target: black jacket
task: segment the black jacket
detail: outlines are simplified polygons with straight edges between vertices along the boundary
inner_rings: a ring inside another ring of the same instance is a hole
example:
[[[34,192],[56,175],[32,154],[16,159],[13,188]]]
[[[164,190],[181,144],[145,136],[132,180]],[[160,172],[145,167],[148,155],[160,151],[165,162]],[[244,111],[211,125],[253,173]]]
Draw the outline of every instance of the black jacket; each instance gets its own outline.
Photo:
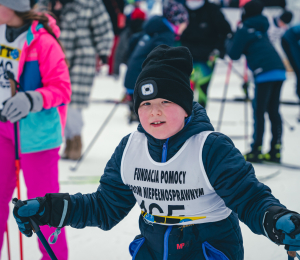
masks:
[[[123,13],[124,8],[125,4],[125,1],[121,0],[103,0],[103,2],[110,17],[113,27],[114,33],[115,35],[119,35],[122,30],[122,28],[119,28],[118,25],[118,12]]]
[[[244,22],[236,32],[232,38],[228,40],[226,44],[226,48],[227,52],[231,59],[238,60],[243,53],[246,56],[249,68],[253,71],[254,77],[262,73],[273,70],[286,70],[278,54],[268,38],[267,31],[269,27],[269,23],[267,18],[262,15],[247,18]]]
[[[181,37],[181,41],[182,45],[188,47],[192,54],[194,61],[207,61],[211,52],[215,49],[218,49],[221,53],[225,53],[225,49],[224,45],[227,34],[232,32],[229,24],[226,20],[223,14],[218,6],[212,3],[206,1],[204,5],[200,8],[196,10],[190,10],[186,7],[189,13],[189,25],[183,33]]]
[[[174,33],[163,21],[165,18],[158,16],[154,16],[148,21],[144,24],[142,32],[133,35],[130,41],[129,48],[129,58],[127,63],[128,67],[127,72],[125,78],[124,86],[129,89],[134,89],[135,84],[136,80],[142,69],[142,64],[148,55],[153,49],[159,45],[164,44],[171,46],[173,45],[175,37]]]

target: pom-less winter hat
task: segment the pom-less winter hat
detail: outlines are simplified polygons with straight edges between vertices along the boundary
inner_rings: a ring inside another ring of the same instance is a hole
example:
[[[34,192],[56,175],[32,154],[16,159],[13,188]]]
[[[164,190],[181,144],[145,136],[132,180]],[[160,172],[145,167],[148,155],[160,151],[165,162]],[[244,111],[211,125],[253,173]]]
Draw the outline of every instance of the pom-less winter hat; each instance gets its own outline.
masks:
[[[241,15],[242,21],[244,21],[248,18],[259,15],[262,13],[264,7],[263,3],[257,0],[253,0],[247,3],[246,3],[242,9],[242,17]]]
[[[0,4],[5,6],[15,11],[21,12],[25,12],[30,10],[30,0],[0,0]]]
[[[291,21],[293,17],[293,14],[289,11],[284,11],[279,18],[280,20],[286,24],[289,24]]]
[[[142,66],[142,70],[136,82],[133,96],[134,102],[134,110],[137,115],[138,113],[138,109],[141,102],[158,98],[166,99],[175,103],[182,107],[187,113],[190,116],[192,112],[193,98],[193,92],[190,87],[190,75],[193,69],[193,62],[191,52],[185,47],[170,47],[166,45],[161,45],[152,50],[152,51],[147,57]]]
[[[166,6],[163,7],[163,16],[171,23],[177,26],[178,25],[184,22],[188,22],[189,21],[189,17],[188,12],[185,7],[181,4],[175,1],[171,0],[168,0]]]

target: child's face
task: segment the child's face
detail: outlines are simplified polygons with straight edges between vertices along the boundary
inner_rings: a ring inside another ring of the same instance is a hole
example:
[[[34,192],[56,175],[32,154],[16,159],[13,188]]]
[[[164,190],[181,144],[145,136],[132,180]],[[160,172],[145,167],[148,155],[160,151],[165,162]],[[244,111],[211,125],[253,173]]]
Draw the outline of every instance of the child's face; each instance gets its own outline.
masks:
[[[188,115],[182,107],[172,102],[165,99],[158,98],[151,100],[142,102],[138,110],[140,121],[145,131],[157,139],[166,139],[174,135],[180,131],[184,126],[185,119]]]
[[[8,24],[16,15],[14,11],[5,6],[0,4],[0,25],[4,24]]]

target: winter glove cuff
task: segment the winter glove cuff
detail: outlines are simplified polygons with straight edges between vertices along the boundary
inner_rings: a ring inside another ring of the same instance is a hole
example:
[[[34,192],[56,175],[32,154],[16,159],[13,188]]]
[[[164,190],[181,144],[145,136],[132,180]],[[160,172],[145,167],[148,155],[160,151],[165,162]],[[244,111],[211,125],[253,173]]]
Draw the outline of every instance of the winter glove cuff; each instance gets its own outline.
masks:
[[[41,93],[37,91],[26,91],[25,94],[29,100],[31,105],[30,110],[32,112],[38,112],[42,110],[43,106],[43,97]]]
[[[266,235],[270,240],[279,245],[284,245],[283,241],[285,237],[285,234],[281,231],[276,229],[276,224],[279,219],[280,218],[285,215],[290,214],[298,214],[298,213],[279,206],[273,206],[269,208],[268,208],[265,214],[264,220],[263,224]]]
[[[70,215],[71,209],[71,204],[70,195],[67,193],[49,193],[45,195],[45,196],[50,206],[50,210],[51,214],[50,219],[48,224],[51,226],[60,228],[65,226],[68,221]]]

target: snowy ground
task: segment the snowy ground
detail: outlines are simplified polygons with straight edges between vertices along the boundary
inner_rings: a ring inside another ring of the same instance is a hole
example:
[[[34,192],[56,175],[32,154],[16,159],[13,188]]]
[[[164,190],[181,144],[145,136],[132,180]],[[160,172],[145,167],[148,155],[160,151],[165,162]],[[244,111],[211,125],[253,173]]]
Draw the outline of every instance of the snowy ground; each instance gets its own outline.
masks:
[[[84,193],[90,193],[95,191],[104,168],[111,155],[123,136],[136,129],[137,124],[128,125],[126,116],[128,112],[127,107],[120,104],[111,120],[76,173],[69,170],[70,166],[74,165],[74,162],[60,161],[60,170],[61,192],[68,192],[72,194],[79,192]],[[96,228],[88,228],[81,230],[67,228],[67,233],[70,255],[70,259],[107,259],[111,260],[130,259],[128,251],[128,245],[139,232],[138,225],[139,208],[136,206],[123,221],[110,231],[106,232]],[[297,192],[300,180],[300,171],[294,170],[281,169],[280,175],[265,181],[266,185],[270,186],[275,196],[290,209],[300,212],[299,196]],[[245,259],[250,260],[262,259],[266,260],[287,259],[284,249],[273,244],[266,237],[254,235],[245,225],[241,223],[244,239]],[[285,120],[296,127],[293,133],[284,125],[283,148],[283,161],[300,165],[299,159],[300,151],[299,147],[300,139],[300,125],[295,122],[300,108],[292,106],[281,106],[281,112]],[[105,119],[114,105],[110,104],[91,104],[89,108],[84,111],[85,125],[83,136],[85,148]],[[244,103],[226,103],[221,131],[229,136],[244,135]],[[106,76],[106,68],[104,68],[101,75],[96,78],[92,95],[92,99],[121,99],[123,92],[122,84],[123,77],[118,81]],[[227,68],[223,61],[219,61],[209,91],[209,97],[221,98],[223,94],[225,77]],[[24,260],[39,260],[41,256],[38,250],[36,239],[29,239],[24,237]],[[17,227],[11,214],[9,220],[10,240],[12,255],[12,259],[19,259],[18,236]],[[294,86],[295,78],[293,74],[289,74],[283,88],[282,99],[296,101],[296,97],[294,93]],[[242,97],[241,84],[241,79],[232,73],[227,97]],[[220,102],[209,102],[207,109],[208,114],[214,126],[216,127],[220,108]],[[261,178],[276,171],[278,167],[268,166],[256,166],[256,175]],[[244,140],[232,140],[242,153],[249,149],[249,139],[246,148]],[[266,126],[267,132],[265,136],[265,150],[269,149],[268,145],[270,138],[268,122]],[[252,110],[249,103],[249,132],[252,132]],[[7,260],[6,241],[2,251],[2,260]],[[243,71],[243,62],[238,62],[233,64],[239,71]],[[22,178],[22,199],[26,199],[26,188]],[[124,74],[125,67],[121,70]]]

